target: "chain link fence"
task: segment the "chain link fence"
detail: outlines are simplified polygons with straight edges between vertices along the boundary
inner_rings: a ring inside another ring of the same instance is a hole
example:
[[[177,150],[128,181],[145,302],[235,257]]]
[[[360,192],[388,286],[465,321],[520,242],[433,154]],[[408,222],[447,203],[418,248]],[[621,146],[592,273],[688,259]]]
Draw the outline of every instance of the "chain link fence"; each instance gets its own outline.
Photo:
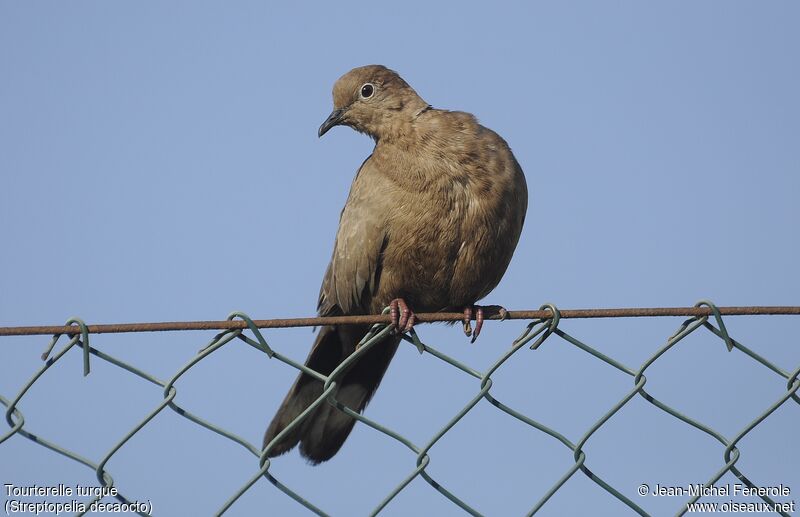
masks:
[[[172,324],[129,325],[127,329],[90,326],[75,318],[68,320],[67,327],[43,327],[32,333],[56,332],[42,356],[44,364],[11,400],[0,395],[9,429],[0,432],[0,446],[12,439],[24,438],[93,470],[104,490],[68,510],[79,516],[89,512],[93,504],[111,496],[141,515],[148,515],[152,508],[126,498],[105,467],[109,460],[160,413],[168,408],[187,420],[243,447],[254,456],[252,475],[215,513],[222,515],[261,479],[265,478],[287,496],[317,515],[327,515],[301,487],[289,488],[271,470],[268,455],[274,443],[296,426],[318,405],[329,403],[412,451],[416,459],[403,480],[387,493],[370,514],[378,514],[415,479],[421,478],[453,504],[472,515],[481,515],[463,494],[458,495],[446,487],[447,483],[433,478],[426,469],[430,462],[429,450],[439,441],[482,400],[540,433],[551,437],[554,445],[571,451],[574,462],[539,500],[530,502],[529,516],[537,513],[568,480],[581,473],[636,514],[649,515],[641,506],[587,467],[584,447],[589,439],[632,399],[639,397],[671,417],[706,434],[718,442],[721,460],[719,469],[701,487],[710,488],[729,472],[750,488],[758,487],[736,466],[741,454],[736,444],[784,404],[800,404],[800,364],[789,370],[784,369],[729,336],[722,314],[800,314],[800,307],[761,308],[719,308],[704,300],[690,309],[628,309],[626,314],[612,311],[602,316],[644,316],[692,314],[640,367],[627,366],[566,332],[559,326],[565,317],[587,317],[579,311],[561,311],[553,305],[543,305],[539,311],[510,314],[517,319],[536,314],[522,332],[488,369],[481,371],[461,362],[424,342],[414,330],[404,337],[405,342],[433,360],[475,379],[477,391],[467,404],[454,410],[454,416],[425,443],[415,443],[394,430],[349,409],[336,400],[337,384],[348,368],[373,346],[377,346],[393,330],[384,323],[375,323],[362,341],[358,350],[328,376],[322,375],[271,348],[261,328],[291,325],[284,320],[254,321],[244,313],[231,313],[227,327],[220,332],[193,358],[166,382],[89,344],[92,327],[99,331],[163,330]],[[304,372],[325,382],[323,394],[264,450],[231,432],[185,409],[175,402],[177,381],[194,366],[235,340],[248,344],[275,361]],[[97,459],[86,458],[35,433],[33,426],[27,423],[23,412],[25,396],[32,386],[67,354],[77,350],[83,354],[83,375],[90,374],[91,355],[160,388],[163,399],[117,442],[104,457]],[[696,332],[711,332],[728,351],[740,353],[785,381],[786,391],[765,404],[762,412],[733,436],[726,436],[705,423],[686,415],[647,392],[647,369],[689,335]],[[535,349],[559,344],[574,347],[630,378],[631,388],[574,442],[558,431],[503,403],[492,395],[492,375],[524,348]],[[794,511],[788,504],[762,493],[762,509],[787,516]],[[679,516],[685,513],[704,495],[701,488],[698,493],[679,503],[675,510]],[[439,315],[422,315],[421,321],[448,319]],[[27,333],[18,328],[2,329],[6,335]],[[321,319],[295,320],[295,323],[320,324]],[[61,349],[52,354],[63,335],[67,341]],[[196,324],[188,328],[209,328]],[[365,317],[383,321],[381,317]]]

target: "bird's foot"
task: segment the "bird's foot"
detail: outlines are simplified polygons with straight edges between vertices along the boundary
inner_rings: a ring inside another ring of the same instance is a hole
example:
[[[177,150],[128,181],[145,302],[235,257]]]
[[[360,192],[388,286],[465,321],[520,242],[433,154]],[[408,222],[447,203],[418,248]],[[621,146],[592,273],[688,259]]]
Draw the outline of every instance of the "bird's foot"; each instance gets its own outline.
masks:
[[[416,318],[414,313],[402,298],[396,298],[391,301],[389,305],[390,309],[390,315],[392,324],[398,334],[412,330]]]
[[[464,332],[468,337],[472,336],[471,343],[474,343],[481,331],[485,317],[485,313],[490,316],[500,315],[500,321],[506,318],[508,311],[501,306],[496,305],[484,306],[476,306],[468,306],[464,308]],[[474,312],[476,322],[474,332],[470,323]]]

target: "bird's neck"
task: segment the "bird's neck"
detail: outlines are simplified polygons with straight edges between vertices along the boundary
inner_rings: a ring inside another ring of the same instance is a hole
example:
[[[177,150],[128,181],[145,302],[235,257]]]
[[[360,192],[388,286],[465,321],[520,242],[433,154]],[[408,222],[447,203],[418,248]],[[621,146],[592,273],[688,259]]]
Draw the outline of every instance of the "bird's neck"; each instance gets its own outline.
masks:
[[[430,105],[415,94],[413,97],[407,98],[395,109],[381,111],[369,125],[366,132],[378,143],[401,145],[408,144],[417,139],[417,128],[418,118],[430,109]]]

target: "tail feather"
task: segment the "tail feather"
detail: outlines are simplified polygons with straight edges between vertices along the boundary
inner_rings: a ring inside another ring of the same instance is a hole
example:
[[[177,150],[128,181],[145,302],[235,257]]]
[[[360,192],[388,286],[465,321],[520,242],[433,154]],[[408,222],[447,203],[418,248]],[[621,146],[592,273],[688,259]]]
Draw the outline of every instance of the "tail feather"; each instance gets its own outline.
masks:
[[[321,404],[301,423],[275,444],[269,455],[273,457],[287,452],[299,443],[301,455],[314,464],[328,460],[340,449],[355,424],[355,419],[335,407],[326,401]],[[386,341],[377,344],[358,359],[345,374],[335,395],[337,401],[359,413],[363,411],[377,388],[399,344],[399,337],[390,337]],[[366,326],[325,326],[320,331],[306,361],[308,367],[324,375],[328,375],[345,359],[355,351],[355,346],[368,330]],[[277,412],[265,433],[264,448],[295,419],[323,394],[323,382],[301,372]]]

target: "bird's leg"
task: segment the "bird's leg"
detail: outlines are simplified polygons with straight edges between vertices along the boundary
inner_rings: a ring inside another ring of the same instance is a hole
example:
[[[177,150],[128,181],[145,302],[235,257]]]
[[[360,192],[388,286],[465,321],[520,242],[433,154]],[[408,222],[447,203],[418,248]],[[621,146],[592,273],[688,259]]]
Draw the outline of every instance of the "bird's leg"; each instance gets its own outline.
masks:
[[[389,305],[392,324],[395,328],[397,333],[409,332],[412,329],[415,322],[415,315],[402,298],[396,298],[391,301]]]
[[[481,331],[484,320],[484,309],[492,315],[499,314],[502,321],[506,318],[508,311],[501,306],[494,305],[488,306],[476,306],[466,306],[463,312],[464,314],[464,331],[467,336],[472,336],[471,342],[474,343]],[[471,326],[471,321],[474,310],[476,323],[474,331]]]

